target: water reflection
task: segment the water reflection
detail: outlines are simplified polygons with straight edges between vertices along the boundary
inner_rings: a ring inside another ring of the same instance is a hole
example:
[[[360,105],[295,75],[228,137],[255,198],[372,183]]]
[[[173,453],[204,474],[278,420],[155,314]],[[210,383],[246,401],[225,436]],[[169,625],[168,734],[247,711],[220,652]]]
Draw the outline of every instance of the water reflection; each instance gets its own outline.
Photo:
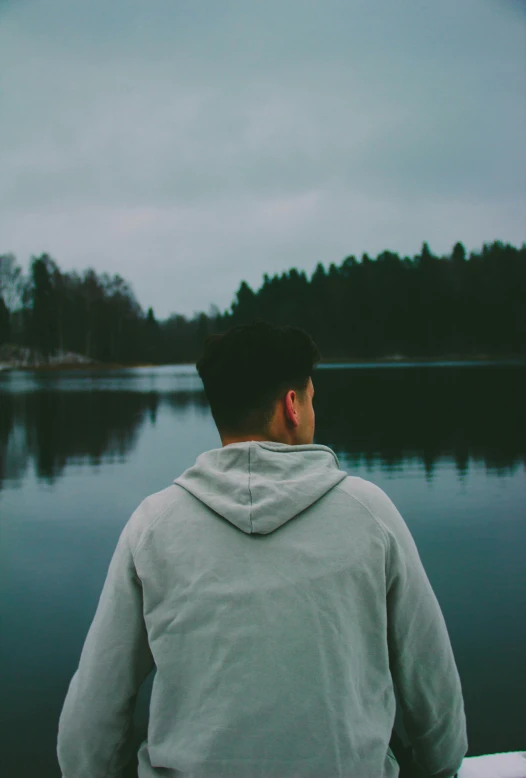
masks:
[[[465,477],[471,461],[478,461],[497,474],[508,474],[526,462],[526,366],[478,366],[468,368],[434,367],[318,371],[315,379],[316,393],[317,441],[332,446],[350,464],[379,464],[387,470],[399,470],[410,460],[421,462],[428,478],[432,479],[439,458],[455,461],[458,476]],[[155,425],[161,404],[177,414],[189,405],[209,414],[202,386],[193,368],[171,368],[119,371],[109,374],[21,374],[0,385],[0,489],[3,482],[19,484],[31,466],[39,478],[52,482],[60,476],[68,463],[88,462],[95,466],[103,461],[124,460],[134,448],[145,424]]]
[[[450,368],[420,367],[411,369],[318,371],[315,396],[317,439],[345,456],[347,462],[380,464],[389,470],[399,470],[405,462],[416,459],[422,463],[429,479],[433,477],[438,460],[446,458],[455,462],[458,475],[462,478],[468,470],[470,460],[483,462],[487,469],[498,474],[508,474],[526,462],[526,368],[522,366],[476,366],[467,368]]]
[[[0,395],[0,486],[7,480],[14,485],[20,484],[29,467],[33,466],[39,479],[53,483],[63,472],[68,463],[88,462],[95,466],[102,462],[125,460],[137,443],[141,430],[146,423],[155,424],[160,404],[164,403],[176,412],[188,406],[197,406],[207,413],[207,405],[202,391],[185,391],[164,395],[155,392],[91,391],[85,392],[63,391],[41,391],[18,394],[8,393]]]

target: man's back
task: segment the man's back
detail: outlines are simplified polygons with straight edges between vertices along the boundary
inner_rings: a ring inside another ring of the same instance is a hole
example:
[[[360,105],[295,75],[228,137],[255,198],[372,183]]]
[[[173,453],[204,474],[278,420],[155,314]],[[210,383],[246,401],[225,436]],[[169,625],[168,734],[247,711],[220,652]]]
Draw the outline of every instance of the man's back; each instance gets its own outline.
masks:
[[[155,666],[148,736],[139,753],[139,777],[238,778],[385,778],[398,774],[398,767],[388,747],[395,714],[394,678],[405,715],[405,722],[420,762],[430,775],[452,776],[466,753],[465,721],[460,685],[444,622],[406,525],[386,495],[372,484],[339,471],[335,455],[326,447],[250,441],[205,453],[173,486],[147,499],[136,511],[121,536],[95,618],[61,717],[59,752],[65,777],[115,775],[126,756],[126,725],[138,682]],[[81,736],[88,743],[79,762],[77,745]]]

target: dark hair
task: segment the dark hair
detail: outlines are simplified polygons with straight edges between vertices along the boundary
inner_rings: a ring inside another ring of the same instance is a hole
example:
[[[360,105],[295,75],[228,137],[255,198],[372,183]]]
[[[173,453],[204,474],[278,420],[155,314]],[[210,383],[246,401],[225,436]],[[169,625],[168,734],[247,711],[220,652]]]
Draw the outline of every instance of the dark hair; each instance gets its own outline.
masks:
[[[320,359],[320,352],[308,334],[299,328],[288,326],[276,326],[263,321],[256,321],[251,324],[236,326],[224,333],[210,336],[205,343],[204,353],[196,364],[218,429],[236,433],[263,433],[271,420],[275,402],[282,393],[290,389],[305,390],[315,365]]]

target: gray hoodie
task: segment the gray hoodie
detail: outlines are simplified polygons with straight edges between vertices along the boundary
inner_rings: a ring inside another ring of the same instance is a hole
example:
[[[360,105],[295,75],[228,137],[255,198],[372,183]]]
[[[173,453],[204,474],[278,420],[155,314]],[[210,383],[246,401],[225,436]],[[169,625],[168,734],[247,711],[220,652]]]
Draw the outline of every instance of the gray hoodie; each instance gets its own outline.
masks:
[[[460,683],[444,620],[407,526],[388,496],[372,483],[341,471],[335,454],[327,447],[250,441],[207,452],[170,487],[147,498],[134,513],[122,532],[59,722],[58,758],[65,778],[116,778],[131,755],[131,725],[135,696],[144,677],[155,668],[147,739],[139,750],[139,778],[396,778],[399,768],[388,746],[395,716],[395,685],[421,774],[443,778],[454,775],[467,750],[465,717]]]

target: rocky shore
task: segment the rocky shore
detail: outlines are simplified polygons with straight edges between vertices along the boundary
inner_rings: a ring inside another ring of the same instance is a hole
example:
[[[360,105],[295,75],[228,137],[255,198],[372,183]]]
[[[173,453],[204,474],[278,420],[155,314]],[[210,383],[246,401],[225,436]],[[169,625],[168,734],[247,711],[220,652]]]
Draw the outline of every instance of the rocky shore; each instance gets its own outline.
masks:
[[[83,355],[71,352],[59,351],[56,355],[50,356],[46,356],[33,349],[26,347],[8,344],[5,344],[0,347],[0,370],[20,369],[60,368],[73,366],[77,367],[86,366],[93,366],[97,364],[95,361]]]

